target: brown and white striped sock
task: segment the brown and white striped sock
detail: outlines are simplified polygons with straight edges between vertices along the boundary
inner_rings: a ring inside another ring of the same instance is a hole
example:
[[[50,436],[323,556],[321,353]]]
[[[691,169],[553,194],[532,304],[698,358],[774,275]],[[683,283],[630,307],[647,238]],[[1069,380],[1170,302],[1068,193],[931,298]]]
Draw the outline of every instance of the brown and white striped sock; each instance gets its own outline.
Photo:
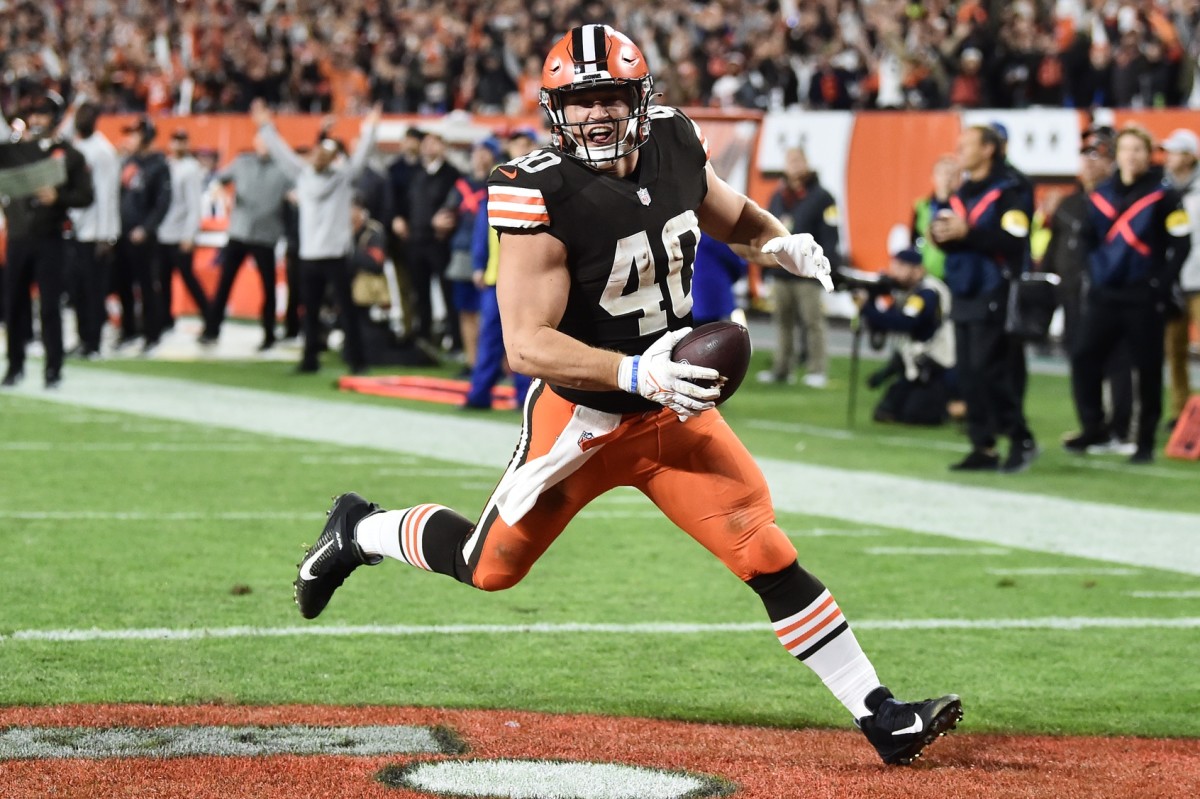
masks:
[[[367,516],[358,523],[355,529],[356,542],[365,554],[386,556],[424,570],[445,574],[461,579],[462,567],[461,546],[475,524],[452,509],[436,504],[421,504],[407,509],[384,511]]]
[[[815,672],[839,701],[858,719],[871,713],[865,706],[865,697],[881,684],[870,661],[862,650],[834,598],[818,579],[795,564],[777,573],[753,578],[747,582],[762,598],[778,639],[788,652]]]

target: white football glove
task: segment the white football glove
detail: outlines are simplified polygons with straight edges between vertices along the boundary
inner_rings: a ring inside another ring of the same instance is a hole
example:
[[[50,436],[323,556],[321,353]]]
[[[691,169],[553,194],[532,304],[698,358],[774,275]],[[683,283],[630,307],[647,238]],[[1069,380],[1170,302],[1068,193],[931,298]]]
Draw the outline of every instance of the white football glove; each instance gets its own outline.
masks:
[[[823,248],[816,243],[812,235],[804,233],[780,237],[776,237],[763,244],[762,253],[773,254],[780,266],[790,273],[799,277],[814,278],[820,282],[827,292],[832,292],[834,288],[831,277],[831,264],[823,252]]]
[[[691,331],[689,327],[666,333],[658,339],[640,356],[627,356],[621,361],[618,372],[618,385],[622,390],[645,397],[670,409],[683,420],[714,407],[714,402],[721,394],[717,387],[703,387],[691,381],[700,380],[719,380],[719,373],[714,369],[672,361],[670,355],[676,344]]]

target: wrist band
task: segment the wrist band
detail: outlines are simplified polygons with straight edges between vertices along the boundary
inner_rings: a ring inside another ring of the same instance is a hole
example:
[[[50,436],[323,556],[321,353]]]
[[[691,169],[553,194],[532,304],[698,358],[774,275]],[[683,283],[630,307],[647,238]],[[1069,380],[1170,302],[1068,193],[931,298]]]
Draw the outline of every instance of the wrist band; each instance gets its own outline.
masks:
[[[633,356],[633,359],[631,367],[631,393],[638,393],[638,371],[640,359],[640,356]]]

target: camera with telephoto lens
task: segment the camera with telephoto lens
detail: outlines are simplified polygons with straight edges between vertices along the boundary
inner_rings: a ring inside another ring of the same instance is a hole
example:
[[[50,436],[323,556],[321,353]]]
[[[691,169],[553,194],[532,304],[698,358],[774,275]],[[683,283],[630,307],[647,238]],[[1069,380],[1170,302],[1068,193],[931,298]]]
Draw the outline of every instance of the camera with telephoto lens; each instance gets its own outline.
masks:
[[[894,280],[886,274],[866,271],[846,267],[842,267],[832,272],[832,279],[836,290],[854,291],[859,290],[864,291],[873,299],[878,296],[889,295],[895,291],[897,287]]]

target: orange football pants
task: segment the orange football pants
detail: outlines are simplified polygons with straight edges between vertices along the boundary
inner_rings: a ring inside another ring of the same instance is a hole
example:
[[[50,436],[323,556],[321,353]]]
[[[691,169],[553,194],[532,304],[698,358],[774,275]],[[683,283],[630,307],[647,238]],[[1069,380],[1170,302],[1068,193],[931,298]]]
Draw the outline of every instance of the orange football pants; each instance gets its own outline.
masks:
[[[647,496],[673,523],[709,550],[742,580],[781,571],[798,558],[794,546],[777,525],[767,485],[760,468],[717,410],[709,410],[683,424],[673,412],[665,409],[627,415],[588,461],[559,483],[545,490],[527,513],[516,525],[509,525],[494,511],[485,515],[472,571],[473,585],[486,591],[502,590],[518,583],[579,511],[592,500],[616,486],[633,486]],[[529,441],[526,461],[546,454],[570,419],[575,406],[546,387],[539,392],[535,383],[525,429]]]

